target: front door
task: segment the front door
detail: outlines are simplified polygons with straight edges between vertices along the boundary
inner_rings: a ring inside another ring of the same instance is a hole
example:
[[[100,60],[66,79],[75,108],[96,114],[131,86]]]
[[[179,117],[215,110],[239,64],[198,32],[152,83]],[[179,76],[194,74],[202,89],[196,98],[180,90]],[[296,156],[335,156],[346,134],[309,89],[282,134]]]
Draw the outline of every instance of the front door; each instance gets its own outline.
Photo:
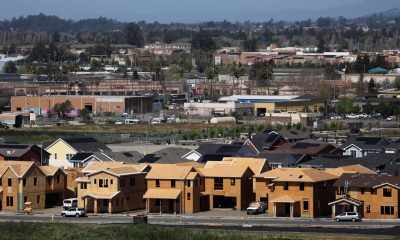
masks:
[[[169,213],[173,213],[174,211],[174,200],[168,200],[169,209]]]
[[[285,217],[290,217],[290,203],[284,203],[285,215]]]

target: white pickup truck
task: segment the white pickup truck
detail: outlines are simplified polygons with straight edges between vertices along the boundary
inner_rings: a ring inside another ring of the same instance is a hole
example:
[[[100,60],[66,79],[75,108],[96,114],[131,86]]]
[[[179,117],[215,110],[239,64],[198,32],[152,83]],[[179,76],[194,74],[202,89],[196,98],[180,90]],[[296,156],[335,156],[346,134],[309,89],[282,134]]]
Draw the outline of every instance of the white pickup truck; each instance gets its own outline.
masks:
[[[62,211],[61,215],[64,217],[73,216],[78,217],[82,217],[87,216],[87,213],[85,209],[81,208],[69,208],[69,209]]]
[[[266,212],[267,208],[267,204],[264,202],[252,202],[247,209],[247,215],[256,214],[254,215]]]

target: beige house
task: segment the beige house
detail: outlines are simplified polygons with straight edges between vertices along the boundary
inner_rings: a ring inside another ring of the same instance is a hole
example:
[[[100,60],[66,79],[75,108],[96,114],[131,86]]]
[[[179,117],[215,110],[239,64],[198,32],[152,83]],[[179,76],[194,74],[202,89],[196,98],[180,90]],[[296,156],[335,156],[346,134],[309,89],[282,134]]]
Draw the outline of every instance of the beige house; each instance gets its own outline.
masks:
[[[146,183],[145,178],[148,168],[141,165],[128,165],[118,166],[121,164],[115,164],[117,167],[103,168],[104,164],[100,164],[98,170],[90,173],[83,177],[76,179],[78,186],[78,207],[86,208],[88,212],[101,213],[111,213],[135,210],[136,209],[141,209],[145,207],[145,203],[143,200],[143,195],[146,191]],[[96,163],[89,165],[93,170],[96,166]]]

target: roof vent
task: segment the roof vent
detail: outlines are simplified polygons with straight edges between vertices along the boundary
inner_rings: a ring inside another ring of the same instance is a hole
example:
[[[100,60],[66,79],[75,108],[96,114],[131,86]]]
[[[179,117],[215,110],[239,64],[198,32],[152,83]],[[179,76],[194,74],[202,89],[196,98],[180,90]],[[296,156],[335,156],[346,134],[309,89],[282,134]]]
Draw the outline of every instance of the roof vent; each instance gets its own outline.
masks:
[[[300,179],[304,176],[302,175],[300,175],[299,178]]]

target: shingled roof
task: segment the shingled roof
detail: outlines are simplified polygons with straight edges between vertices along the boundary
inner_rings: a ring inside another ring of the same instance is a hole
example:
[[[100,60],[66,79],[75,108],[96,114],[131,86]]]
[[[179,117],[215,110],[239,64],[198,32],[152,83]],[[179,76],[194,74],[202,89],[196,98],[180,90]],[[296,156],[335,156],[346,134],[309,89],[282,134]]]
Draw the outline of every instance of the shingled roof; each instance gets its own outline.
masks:
[[[334,187],[344,187],[347,183],[348,185],[347,186],[351,187],[355,187],[374,188],[383,185],[388,184],[400,189],[400,178],[396,176],[385,174],[350,174],[346,173],[348,174],[344,174],[335,182]]]
[[[352,145],[356,146],[363,150],[380,150],[384,148],[390,144],[390,143],[386,138],[376,137],[351,137],[347,139],[347,140],[341,147],[341,149],[345,149]]]
[[[71,137],[67,138],[61,138],[53,142],[48,142],[43,144],[43,147],[46,149],[58,141],[61,140],[63,141],[73,148],[78,152],[93,152],[106,151],[110,151],[112,150],[102,143],[96,140],[95,138],[91,137]]]

